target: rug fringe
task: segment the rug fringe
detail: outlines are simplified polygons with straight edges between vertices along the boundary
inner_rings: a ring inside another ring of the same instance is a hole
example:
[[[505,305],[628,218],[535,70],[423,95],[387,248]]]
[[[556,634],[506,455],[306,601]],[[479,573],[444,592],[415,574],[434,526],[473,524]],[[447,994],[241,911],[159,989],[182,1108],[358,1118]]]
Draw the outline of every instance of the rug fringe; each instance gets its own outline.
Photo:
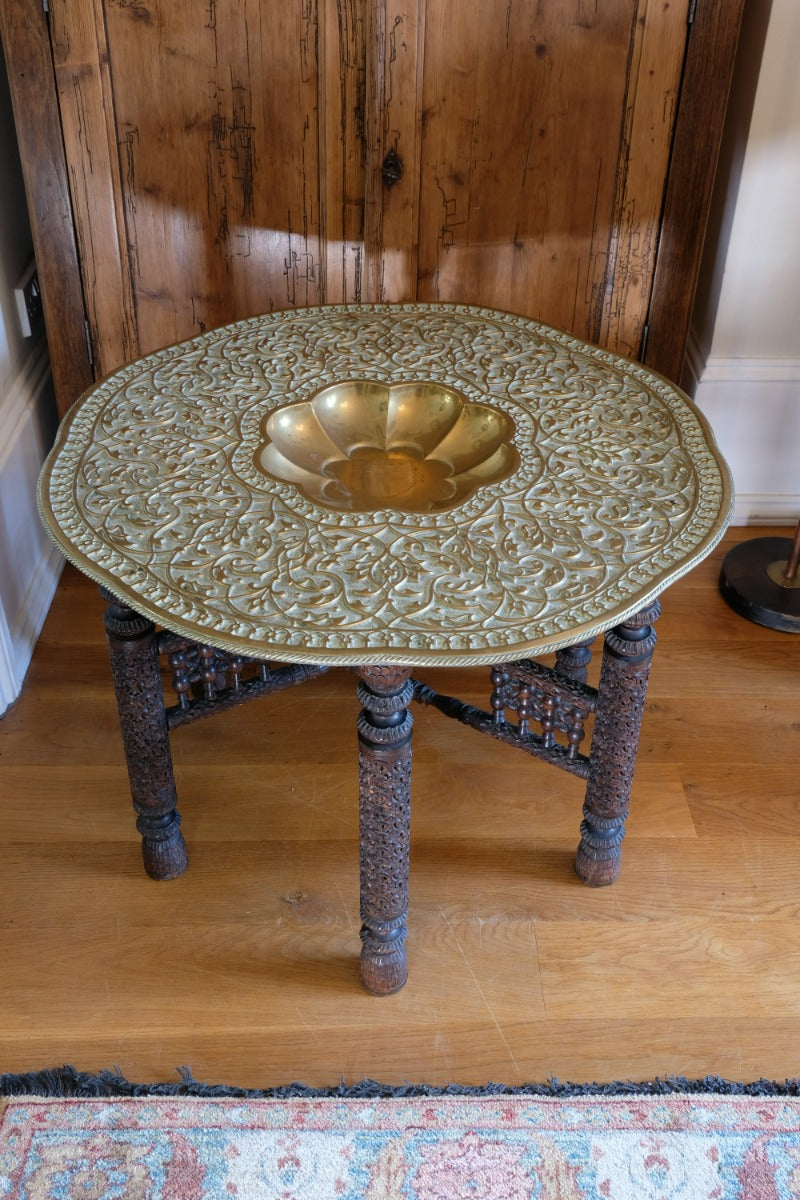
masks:
[[[793,1078],[782,1082],[760,1079],[749,1082],[738,1082],[711,1075],[696,1079],[673,1076],[658,1077],[649,1081],[618,1081],[606,1083],[563,1083],[553,1076],[541,1084],[506,1085],[489,1082],[483,1085],[448,1084],[443,1086],[419,1084],[387,1085],[367,1078],[349,1086],[342,1080],[337,1087],[313,1088],[298,1082],[272,1088],[256,1089],[216,1084],[205,1084],[195,1080],[189,1067],[178,1067],[180,1082],[140,1083],[128,1081],[118,1069],[101,1071],[97,1074],[80,1072],[70,1065],[21,1074],[0,1074],[0,1096],[73,1097],[77,1098],[177,1096],[207,1098],[269,1098],[282,1099],[305,1098],[361,1098],[366,1099],[453,1096],[520,1096],[543,1097],[705,1094],[756,1096],[800,1096],[800,1080]]]

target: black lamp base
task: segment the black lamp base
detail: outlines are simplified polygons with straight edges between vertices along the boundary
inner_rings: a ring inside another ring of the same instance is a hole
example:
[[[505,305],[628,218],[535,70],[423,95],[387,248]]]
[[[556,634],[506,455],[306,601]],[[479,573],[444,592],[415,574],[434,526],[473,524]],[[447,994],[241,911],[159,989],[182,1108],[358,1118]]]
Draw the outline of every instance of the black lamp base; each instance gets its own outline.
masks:
[[[800,573],[792,583],[781,582],[785,568],[793,549],[792,538],[764,537],[740,543],[727,554],[723,562],[720,577],[720,590],[727,603],[740,615],[754,622],[782,632],[800,633]]]

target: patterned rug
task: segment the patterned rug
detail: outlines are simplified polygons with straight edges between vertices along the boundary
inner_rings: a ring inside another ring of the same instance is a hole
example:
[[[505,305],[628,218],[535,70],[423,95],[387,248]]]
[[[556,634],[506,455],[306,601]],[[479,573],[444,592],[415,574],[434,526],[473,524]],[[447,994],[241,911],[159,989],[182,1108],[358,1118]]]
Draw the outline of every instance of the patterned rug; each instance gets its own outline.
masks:
[[[558,1084],[520,1089],[392,1089],[368,1082],[324,1094],[297,1086],[268,1093],[204,1087],[187,1078],[181,1085],[144,1088],[110,1074],[90,1078],[66,1071],[35,1076],[0,1077],[0,1143],[0,1197],[10,1200],[307,1200],[747,1200],[800,1198],[800,1088],[797,1083],[737,1085],[718,1080],[582,1087]]]

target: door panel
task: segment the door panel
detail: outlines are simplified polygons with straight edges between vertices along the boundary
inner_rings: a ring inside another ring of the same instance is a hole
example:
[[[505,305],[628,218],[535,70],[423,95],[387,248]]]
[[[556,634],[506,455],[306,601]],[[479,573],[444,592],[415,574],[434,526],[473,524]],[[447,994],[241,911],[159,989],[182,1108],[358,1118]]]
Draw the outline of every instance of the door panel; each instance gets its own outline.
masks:
[[[311,4],[262,5],[256,0],[229,0],[208,6],[173,0],[97,0],[96,27],[106,34],[108,91],[101,93],[103,46],[91,65],[84,38],[78,47],[74,32],[90,24],[89,0],[53,0],[51,8],[62,114],[72,178],[79,188],[90,163],[92,179],[76,206],[86,290],[98,299],[89,312],[99,373],[107,373],[132,353],[143,353],[233,319],[271,308],[318,303],[323,295],[316,18]],[[129,266],[131,296],[130,345],[112,334],[113,296],[121,284],[117,258]],[[84,75],[93,83],[91,103],[82,101]],[[83,112],[92,112],[93,127],[86,133]]]
[[[69,7],[63,0],[55,0],[51,8],[50,29],[70,191],[82,277],[86,317],[95,353],[94,369],[102,374],[137,354],[139,346],[124,223],[123,183],[113,127],[109,127],[108,115],[113,105],[104,22],[90,0]]]
[[[230,0],[230,21],[213,19],[205,6],[160,3],[144,20],[142,10],[110,0],[106,7],[114,93],[115,130],[124,169],[126,225],[134,280],[139,339],[143,348],[189,335],[298,291],[316,296],[312,271],[297,270],[310,253],[318,264],[318,230],[312,227],[306,240],[299,236],[306,199],[301,171],[285,179],[285,144],[302,132],[306,97],[295,70],[290,90],[274,68],[254,92],[252,79],[262,79],[261,33],[283,40],[289,36],[279,11],[267,29],[261,29],[257,4]],[[263,187],[258,173],[274,170],[279,182],[275,189]],[[288,100],[280,121],[270,119],[284,89]],[[251,258],[265,265],[260,275],[247,269]],[[280,193],[286,205],[278,217],[275,200]],[[259,135],[269,122],[270,142]],[[241,30],[241,38],[231,36],[234,26]]]
[[[367,118],[366,89],[366,0],[319,0],[318,26],[320,49],[320,67],[317,79],[317,96],[321,137],[321,177],[319,183],[323,233],[323,275],[320,299],[328,304],[363,300],[364,248],[364,194],[366,158],[365,129]]]
[[[117,0],[107,0],[106,13],[111,59],[116,134],[124,164],[126,222],[131,253],[141,348],[146,349],[267,308],[319,302],[321,266],[315,29],[304,8],[298,5],[263,5],[257,0],[231,0],[210,6],[152,0],[150,19],[143,19],[142,10]]]
[[[634,356],[638,352],[647,306],[686,31],[686,3],[525,3],[485,0],[464,7],[458,0],[439,0],[428,8],[425,48],[419,250],[419,298],[475,302],[522,312]]]
[[[592,0],[313,0],[214,0],[201,6],[188,0],[50,0],[54,58],[86,302],[98,375],[137,355],[233,319],[273,308],[339,301],[425,299],[475,303],[519,311],[636,356],[646,317],[685,41],[688,0],[617,0],[599,5]],[[403,176],[389,189],[380,166],[390,149],[403,160]]]

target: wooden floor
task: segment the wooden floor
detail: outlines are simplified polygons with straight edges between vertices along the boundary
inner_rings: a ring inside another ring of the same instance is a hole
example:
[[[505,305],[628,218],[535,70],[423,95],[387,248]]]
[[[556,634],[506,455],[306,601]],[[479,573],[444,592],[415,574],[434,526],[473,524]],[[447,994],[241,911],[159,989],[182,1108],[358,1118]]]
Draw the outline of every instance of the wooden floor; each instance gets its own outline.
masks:
[[[725,547],[761,531],[736,529],[716,553],[665,596],[620,882],[611,889],[587,890],[571,871],[583,796],[580,782],[425,709],[416,708],[409,984],[395,998],[373,999],[359,988],[354,679],[344,670],[174,734],[173,749],[191,866],[181,880],[157,884],[144,877],[127,791],[96,590],[71,570],[66,571],[18,704],[0,721],[0,860],[2,871],[0,970],[0,1073],[69,1063],[88,1071],[116,1065],[132,1080],[173,1079],[184,1064],[202,1081],[266,1087],[296,1079],[318,1086],[360,1080],[450,1082],[641,1079],[668,1074],[785,1078],[800,1070],[800,639],[740,620],[719,598],[715,582]],[[459,674],[418,672],[445,689],[487,703],[484,670]]]

